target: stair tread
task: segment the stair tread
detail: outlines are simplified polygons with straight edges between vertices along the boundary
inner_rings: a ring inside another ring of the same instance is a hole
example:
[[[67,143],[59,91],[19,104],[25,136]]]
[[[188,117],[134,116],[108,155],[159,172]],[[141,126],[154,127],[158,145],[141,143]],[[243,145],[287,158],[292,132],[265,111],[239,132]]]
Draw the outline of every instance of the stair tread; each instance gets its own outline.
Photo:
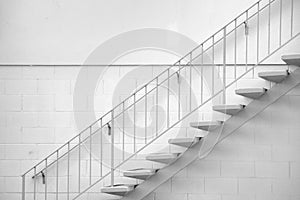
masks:
[[[154,161],[163,163],[167,164],[173,161],[174,160],[178,158],[176,157],[178,157],[180,153],[151,153],[146,156],[146,160]]]
[[[266,88],[243,88],[235,90],[236,94],[246,97],[255,99],[258,98],[264,94],[267,90]]]
[[[201,137],[185,137],[183,138],[177,138],[169,139],[168,142],[170,144],[186,147],[189,147],[200,141]]]
[[[129,177],[133,178],[142,179],[144,180],[153,175],[158,171],[158,169],[148,168],[140,168],[138,169],[133,169],[127,170],[123,172],[123,176]]]
[[[191,122],[190,125],[191,127],[201,129],[207,131],[213,130],[220,126],[223,122],[221,121],[202,121],[198,122]]]
[[[241,111],[245,106],[246,105],[238,104],[231,105],[229,104],[225,104],[221,105],[217,105],[213,106],[213,110],[219,112],[226,114],[233,115],[234,115]]]
[[[279,70],[275,71],[270,71],[262,72],[258,73],[258,75],[259,77],[269,81],[278,83],[284,80],[288,75],[289,74],[287,70],[282,70],[278,71]]]
[[[136,186],[136,184],[120,184],[111,186],[106,186],[102,188],[101,187],[101,192],[104,193],[106,193],[116,195],[123,196],[127,193],[133,190]]]
[[[152,173],[157,171],[159,169],[147,168],[140,168],[136,169],[132,169],[124,171],[125,174],[125,172],[128,173],[136,174],[141,173]]]
[[[147,157],[177,157],[179,153],[151,153],[146,156]]]
[[[300,67],[300,54],[289,54],[287,55],[283,55],[281,58],[283,61],[289,65],[293,65],[298,66]]]

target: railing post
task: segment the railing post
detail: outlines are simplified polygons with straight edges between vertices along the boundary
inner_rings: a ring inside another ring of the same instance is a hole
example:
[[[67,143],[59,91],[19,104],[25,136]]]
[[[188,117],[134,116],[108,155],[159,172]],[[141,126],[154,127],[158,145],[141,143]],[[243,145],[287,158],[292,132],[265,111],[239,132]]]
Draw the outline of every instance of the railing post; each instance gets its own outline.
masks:
[[[79,135],[78,140],[79,138],[78,151],[78,193],[82,192],[81,191],[81,135]]]
[[[294,0],[291,0],[291,39],[293,36],[293,11],[294,13],[293,9],[294,5]]]
[[[281,47],[282,41],[281,42],[282,35],[281,37],[282,31],[282,0],[280,0],[280,12],[279,16],[280,14],[279,21],[279,44]]]
[[[215,61],[215,35],[213,35],[212,38],[212,65],[213,63],[212,70],[212,87],[211,85],[212,89],[212,97],[214,94],[214,73],[215,65],[214,67]]]
[[[156,137],[158,134],[158,89],[159,85],[158,80],[158,76],[156,79]]]
[[[36,200],[36,177],[37,179],[36,174],[36,165],[34,168],[34,200]]]
[[[223,35],[224,33],[223,38],[223,104],[226,104],[226,25],[223,30]]]
[[[177,73],[178,88],[178,120],[180,120],[180,104],[181,102],[180,103],[181,98],[180,97],[181,93],[180,88],[180,68],[181,70],[180,66],[180,62],[179,65],[179,69]]]
[[[134,136],[133,141],[134,139],[133,143],[134,147],[134,152],[136,152],[136,93],[134,93],[134,101],[133,105],[134,103],[133,108],[133,122],[134,120],[133,125],[133,138]]]
[[[46,157],[45,162],[45,200],[47,200],[47,193],[48,187],[47,189],[48,185],[47,175],[48,171],[48,160]]]
[[[192,51],[190,54],[190,60],[189,65],[190,63],[189,69],[190,73],[189,77],[190,75],[189,79],[190,77],[189,84],[189,89],[190,87],[189,96],[189,110],[191,113],[192,107]]]
[[[145,144],[147,144],[147,115],[148,117],[147,112],[147,85],[145,85]]]
[[[22,200],[25,200],[25,183],[26,185],[25,181],[26,175],[27,174],[22,175]]]
[[[125,103],[123,100],[122,107],[122,158],[124,162],[125,156]]]
[[[256,51],[257,55],[256,54],[257,65],[259,62],[259,32],[260,34],[259,30],[261,29],[259,29],[260,25],[259,27],[260,21],[260,2],[258,2],[257,5],[257,45],[256,43],[257,49],[257,53]],[[281,33],[281,30],[280,31]]]
[[[268,5],[268,56],[270,53],[270,44],[271,46],[270,42],[271,44],[270,38],[271,40],[270,36],[271,32],[270,33],[271,29],[271,26],[270,28],[271,24],[271,0],[269,0]]]
[[[57,149],[56,154],[56,200],[60,199],[59,198],[58,196],[60,195],[58,194],[59,192],[59,172],[58,174],[59,170],[59,152]]]
[[[169,94],[170,96],[170,90],[169,92],[170,88],[169,89],[170,85],[170,69],[168,68],[167,72],[168,76],[167,83],[167,128],[169,128],[169,120],[170,108],[170,104],[169,106],[170,99]]]
[[[237,17],[234,21],[235,26],[234,31],[234,77],[236,80],[237,76]]]
[[[245,58],[246,70],[249,68],[247,68],[248,66],[248,37],[249,33],[248,20],[248,9],[246,12],[246,19],[244,23],[245,25]]]
[[[89,144],[90,142],[90,146],[89,161],[89,185],[91,185],[92,168],[92,126],[90,126],[89,131],[89,135],[90,139]]]
[[[110,131],[111,133],[110,132],[111,138],[111,186],[115,185],[114,184],[114,110],[112,110],[111,113],[111,126]]]
[[[68,146],[67,161],[67,199],[69,200],[70,198],[69,194],[70,196],[70,142],[68,142]]]
[[[203,84],[204,86],[204,82],[203,78],[204,80],[203,71],[203,62],[204,64],[203,55],[204,52],[203,47],[203,42],[201,45],[201,67],[200,65],[201,69],[201,73],[200,71],[201,75],[200,78],[201,76],[201,95],[200,93],[201,97],[200,100],[201,98],[201,105],[203,102],[203,92],[204,88]]]
[[[100,177],[102,177],[103,173],[103,134],[102,136],[103,132],[103,121],[101,117],[100,122],[100,146],[101,144],[100,149]]]

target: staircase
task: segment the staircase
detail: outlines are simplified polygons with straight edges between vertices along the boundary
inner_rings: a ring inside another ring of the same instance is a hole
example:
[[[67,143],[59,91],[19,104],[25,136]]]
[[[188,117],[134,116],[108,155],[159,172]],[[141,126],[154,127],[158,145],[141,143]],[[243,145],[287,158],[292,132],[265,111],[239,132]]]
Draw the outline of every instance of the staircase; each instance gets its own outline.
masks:
[[[299,36],[300,32],[296,30],[297,22],[293,15],[298,11],[290,1],[284,0],[265,1],[261,0],[253,5],[186,55],[173,65],[162,72],[156,77],[137,90],[115,107],[22,175],[22,200],[29,199],[85,199],[91,194],[96,195],[101,199],[122,199],[141,200],[166,181],[186,167],[195,160],[207,156],[215,146],[234,131],[300,83],[300,70],[296,66],[300,67],[300,54],[282,55],[283,64],[266,64],[265,61]],[[290,30],[283,29],[282,19],[286,12],[290,13]],[[172,131],[180,128],[180,124],[189,124],[185,134],[172,135]],[[240,83],[246,80],[256,81],[262,85],[256,86],[239,87]],[[156,148],[155,142],[162,140],[168,143],[161,149]],[[163,100],[165,113],[161,112],[159,103],[162,94],[167,97]],[[199,117],[199,113],[203,113],[210,106],[210,117]],[[273,19],[270,14],[276,4],[280,9],[275,11],[278,17]],[[272,23],[279,24],[279,33],[271,31]],[[137,125],[141,115],[143,127]],[[209,94],[207,94],[206,85],[209,85]],[[88,166],[86,170],[82,170],[84,164]],[[195,134],[186,133],[193,129]],[[174,92],[179,97],[174,100]],[[181,107],[186,102],[186,108]],[[155,106],[149,108],[150,104]],[[186,98],[182,98],[183,93]]]

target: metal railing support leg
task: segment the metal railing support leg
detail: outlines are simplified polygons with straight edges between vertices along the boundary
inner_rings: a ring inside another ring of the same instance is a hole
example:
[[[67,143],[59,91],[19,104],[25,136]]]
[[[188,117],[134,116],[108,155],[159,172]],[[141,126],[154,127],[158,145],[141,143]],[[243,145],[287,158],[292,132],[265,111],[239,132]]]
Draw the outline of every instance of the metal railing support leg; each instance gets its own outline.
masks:
[[[115,185],[114,184],[114,110],[112,110],[111,113],[111,126],[110,130],[111,140],[111,186]]]
[[[223,40],[223,104],[226,104],[226,25],[223,30],[224,37]]]
[[[24,174],[22,177],[22,200],[25,200],[25,180],[26,176]]]

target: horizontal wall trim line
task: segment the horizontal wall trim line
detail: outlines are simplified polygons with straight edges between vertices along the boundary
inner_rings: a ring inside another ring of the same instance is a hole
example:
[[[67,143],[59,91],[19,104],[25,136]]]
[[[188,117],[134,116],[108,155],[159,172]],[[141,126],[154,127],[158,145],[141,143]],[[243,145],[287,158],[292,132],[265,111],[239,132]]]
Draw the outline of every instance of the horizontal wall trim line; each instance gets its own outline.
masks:
[[[109,65],[101,64],[85,64],[81,65],[77,64],[52,64],[54,65],[48,64],[0,64],[0,67],[108,67],[106,66],[113,67],[159,67],[168,67],[172,66],[177,67],[179,66],[176,66],[168,64],[118,64]],[[221,66],[225,65],[221,63],[219,64],[192,64],[192,66]],[[267,64],[259,64],[259,66],[287,66],[287,64],[281,64],[277,63],[271,64],[273,63],[269,63]],[[226,66],[254,66],[258,64],[242,64],[244,63],[238,64],[234,64],[228,63],[230,64],[226,64]],[[180,65],[183,66],[187,66],[185,65]]]

